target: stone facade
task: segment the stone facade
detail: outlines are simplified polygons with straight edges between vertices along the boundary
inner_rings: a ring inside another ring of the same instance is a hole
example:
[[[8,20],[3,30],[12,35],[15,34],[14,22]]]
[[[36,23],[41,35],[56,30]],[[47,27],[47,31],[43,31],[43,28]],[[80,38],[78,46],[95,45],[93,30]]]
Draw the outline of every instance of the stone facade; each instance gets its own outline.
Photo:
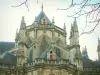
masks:
[[[42,5],[42,9],[40,13],[35,19],[35,20],[32,25],[26,26],[26,24],[23,16],[21,22],[21,23],[19,31],[16,32],[16,34],[15,43],[16,47],[9,51],[15,56],[16,56],[17,63],[15,65],[11,65],[7,66],[7,64],[5,65],[1,65],[0,70],[0,74],[5,75],[77,75],[81,74],[81,73],[83,69],[82,62],[82,58],[80,50],[79,39],[79,35],[78,28],[76,20],[76,17],[71,27],[70,38],[70,45],[67,44],[66,42],[67,42],[66,38],[67,38],[66,26],[64,23],[64,27],[63,29],[59,27],[54,24],[54,18],[52,19],[52,23],[45,14],[43,10],[43,6]]]

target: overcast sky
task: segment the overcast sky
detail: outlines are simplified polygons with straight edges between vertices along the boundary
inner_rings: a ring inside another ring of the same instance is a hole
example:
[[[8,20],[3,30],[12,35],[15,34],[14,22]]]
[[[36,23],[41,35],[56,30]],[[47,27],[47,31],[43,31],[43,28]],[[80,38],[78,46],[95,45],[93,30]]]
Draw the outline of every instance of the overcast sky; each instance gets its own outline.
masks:
[[[25,5],[19,6],[21,7],[16,8],[10,7],[12,6],[20,4],[20,2],[26,1],[24,0],[0,0],[0,41],[14,41],[15,39],[16,28],[17,29],[19,29],[21,21],[22,16],[25,16],[25,19],[27,26],[32,24],[34,21],[35,16],[38,16],[39,12],[40,14],[41,9],[42,1],[44,6],[44,11],[47,16],[48,16],[51,21],[53,16],[55,19],[55,25],[59,26],[59,27],[63,28],[64,21],[66,24],[66,30],[68,35],[67,36],[67,41],[69,44],[69,36],[71,23],[73,22],[73,18],[68,18],[67,16],[68,14],[72,14],[72,12],[70,11],[57,11],[57,8],[67,8],[67,7],[70,2],[70,0],[38,0],[38,5],[36,0],[28,0],[27,5],[28,3],[29,9],[29,11],[27,11],[27,7],[26,9]],[[85,46],[87,46],[88,52],[89,57],[94,60],[98,58],[97,55],[98,57],[97,53],[97,49],[98,37],[100,37],[100,25],[98,25],[96,29],[92,34],[88,35],[87,34],[80,36],[80,42],[81,48]],[[80,34],[81,32],[81,28],[85,26],[85,23],[84,18],[86,17],[82,17],[77,19],[77,23],[79,28]],[[89,25],[87,29],[88,30],[89,30],[94,26]],[[100,2],[99,0],[97,1]],[[95,0],[94,1],[95,3]]]

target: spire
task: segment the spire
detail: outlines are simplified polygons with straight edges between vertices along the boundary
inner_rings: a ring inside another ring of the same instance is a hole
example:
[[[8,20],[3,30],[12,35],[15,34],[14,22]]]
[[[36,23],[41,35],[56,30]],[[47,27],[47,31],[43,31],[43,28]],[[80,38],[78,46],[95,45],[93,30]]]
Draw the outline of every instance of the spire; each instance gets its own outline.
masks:
[[[73,24],[71,24],[71,31],[73,31]]]
[[[42,2],[41,10],[43,11],[43,4]]]
[[[84,56],[88,57],[87,49],[85,45],[85,48],[82,48],[82,56]]]
[[[66,32],[66,24],[64,22],[64,28],[63,28]]]
[[[100,38],[98,36],[98,46],[100,46]]]
[[[79,45],[79,35],[77,23],[76,18],[74,18],[74,20],[73,24],[71,24],[70,39],[70,43],[73,45]],[[72,39],[71,40],[71,38],[72,38]]]
[[[18,29],[16,29],[16,31],[15,42],[19,39],[17,39],[18,37],[17,38],[18,34]]]
[[[73,35],[73,24],[71,24],[70,36],[70,40]]]
[[[24,16],[22,16],[22,18],[20,28],[21,29],[26,27],[26,22],[25,24]]]
[[[55,22],[54,17],[52,17],[52,23],[54,26]]]
[[[21,23],[25,23],[24,16],[22,16],[22,20]]]
[[[100,38],[98,36],[98,44],[97,51],[100,52]]]
[[[43,25],[44,24],[48,25],[52,25],[52,23],[44,12],[43,9],[43,3],[41,7],[42,10],[39,15],[38,15],[34,21],[36,20],[38,25]]]
[[[98,59],[100,62],[100,38],[98,36],[98,44],[97,49],[98,55]]]
[[[76,16],[74,19],[74,25],[77,25]]]
[[[77,32],[78,32],[78,28],[76,18],[75,16],[73,24],[74,28],[74,31]]]

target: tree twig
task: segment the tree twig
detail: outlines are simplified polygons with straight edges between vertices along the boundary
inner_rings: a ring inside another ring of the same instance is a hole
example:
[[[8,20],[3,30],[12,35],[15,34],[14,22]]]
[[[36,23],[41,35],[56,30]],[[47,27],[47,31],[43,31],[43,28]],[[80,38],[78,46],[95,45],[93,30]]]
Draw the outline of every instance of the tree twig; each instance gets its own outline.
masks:
[[[25,5],[28,11],[29,11],[29,8],[27,4],[27,0],[26,0],[20,4],[15,6],[10,6],[13,7],[19,7],[23,5]]]
[[[74,17],[78,18],[82,16],[85,16],[87,18],[85,19],[86,21],[85,20],[86,24],[84,27],[85,28],[81,28],[82,30],[81,36],[83,34],[89,34],[93,32],[99,24],[100,22],[100,16],[99,18],[100,10],[100,3],[99,2],[97,3],[93,3],[95,4],[91,3],[91,0],[82,0],[82,2],[78,3],[74,3],[76,2],[72,0],[70,5],[69,8],[63,9],[59,9],[61,10],[65,10],[69,11],[67,10],[73,8],[71,7],[79,6],[78,10],[79,8],[79,10],[75,12],[73,13],[75,14],[69,15],[66,16],[70,17],[74,18]],[[85,29],[89,23],[95,24],[94,25],[94,27],[89,31],[88,32],[84,31]],[[88,8],[89,8],[89,10],[85,10]]]

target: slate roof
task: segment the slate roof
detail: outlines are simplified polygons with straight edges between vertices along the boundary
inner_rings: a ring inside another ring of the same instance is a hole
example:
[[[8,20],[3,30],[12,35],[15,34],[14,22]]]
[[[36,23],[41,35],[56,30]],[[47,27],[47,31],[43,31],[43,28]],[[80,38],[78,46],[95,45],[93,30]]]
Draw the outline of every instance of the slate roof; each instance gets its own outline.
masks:
[[[95,62],[94,60],[95,67],[100,67],[100,61],[96,60]]]
[[[83,64],[83,68],[89,68],[100,67],[100,61],[99,60],[93,61],[86,56],[83,56],[82,59]]]
[[[17,61],[16,55],[15,57],[12,53],[11,53],[7,51],[8,52],[6,52],[0,56],[0,63],[3,64],[8,64],[15,65]]]
[[[13,42],[0,42],[0,64],[16,64],[17,60],[16,62],[16,57],[12,54],[9,52],[8,52],[10,49],[15,47],[15,43]]]
[[[52,25],[51,21],[49,19],[44,12],[45,11],[41,11],[40,13],[36,18],[37,24],[41,24],[41,20],[45,17],[46,20],[48,25]]]
[[[9,50],[10,50],[10,49],[15,47],[15,43],[13,42],[0,42],[0,53],[3,53]]]
[[[83,56],[82,59],[83,64],[83,68],[90,68],[94,67],[93,61],[86,56]]]

